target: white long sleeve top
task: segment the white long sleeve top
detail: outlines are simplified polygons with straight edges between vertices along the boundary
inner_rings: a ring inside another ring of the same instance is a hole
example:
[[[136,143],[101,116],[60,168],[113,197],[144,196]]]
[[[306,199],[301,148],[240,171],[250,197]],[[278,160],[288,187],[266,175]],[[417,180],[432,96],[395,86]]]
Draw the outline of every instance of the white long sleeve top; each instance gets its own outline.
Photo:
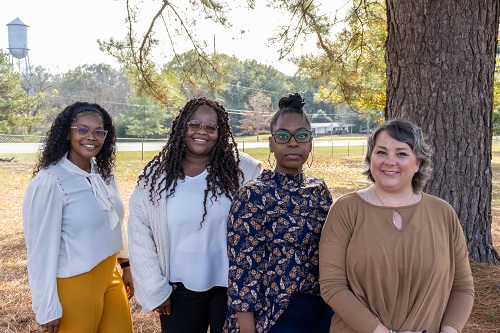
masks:
[[[167,219],[167,207],[164,194],[160,201],[154,191],[153,203],[149,198],[149,187],[145,185],[144,177],[133,191],[129,203],[130,215],[128,223],[129,248],[131,269],[134,280],[135,297],[145,313],[153,310],[160,305],[170,296],[172,289],[169,283],[170,279],[170,234]],[[260,175],[262,168],[261,162],[244,153],[240,153],[240,167],[244,175],[243,184]],[[224,247],[227,242],[224,238]],[[228,214],[229,209],[224,213]]]
[[[64,156],[58,163],[40,170],[34,179],[29,183],[24,196],[22,212],[25,237],[27,249],[27,262],[29,283],[32,296],[32,306],[38,322],[43,324],[61,317],[63,310],[59,301],[56,278],[72,277],[89,271],[106,258],[118,252],[120,257],[124,258],[128,257],[126,249],[126,237],[123,226],[124,206],[119,196],[117,184],[114,178],[108,186],[95,170],[92,161],[92,170],[89,174],[75,165]]]

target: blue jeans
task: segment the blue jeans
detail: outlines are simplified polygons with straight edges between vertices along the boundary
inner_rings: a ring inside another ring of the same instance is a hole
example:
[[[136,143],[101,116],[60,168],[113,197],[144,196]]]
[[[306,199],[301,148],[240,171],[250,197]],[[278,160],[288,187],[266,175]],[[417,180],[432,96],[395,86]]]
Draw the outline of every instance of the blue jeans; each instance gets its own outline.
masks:
[[[331,319],[334,313],[332,309],[327,305],[321,297],[302,293],[297,293],[292,296],[290,305],[278,319],[277,323],[271,328],[270,333],[328,333],[330,327]]]

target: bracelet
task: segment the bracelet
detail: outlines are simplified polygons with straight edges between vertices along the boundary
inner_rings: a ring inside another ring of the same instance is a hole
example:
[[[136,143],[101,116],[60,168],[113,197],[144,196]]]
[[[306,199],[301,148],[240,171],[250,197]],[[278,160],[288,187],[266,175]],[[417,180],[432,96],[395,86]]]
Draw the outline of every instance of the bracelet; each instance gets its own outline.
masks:
[[[130,266],[130,265],[129,261],[125,261],[125,262],[120,263],[120,267],[123,269]]]

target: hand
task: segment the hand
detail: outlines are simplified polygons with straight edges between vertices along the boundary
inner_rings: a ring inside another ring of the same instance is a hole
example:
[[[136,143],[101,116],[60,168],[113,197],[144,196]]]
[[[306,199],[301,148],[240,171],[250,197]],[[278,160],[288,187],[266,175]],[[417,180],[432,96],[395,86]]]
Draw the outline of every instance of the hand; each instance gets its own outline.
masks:
[[[255,319],[254,312],[237,312],[237,316],[238,322],[240,326],[240,332],[243,333],[255,333],[256,331]]]
[[[133,280],[131,272],[130,267],[127,267],[122,270],[122,279],[126,288],[128,299],[131,299],[134,295],[134,287]]]
[[[441,328],[440,332],[443,333],[459,333],[457,332],[459,331],[454,328],[450,326],[443,325]]]
[[[44,332],[52,333],[56,333],[59,332],[60,320],[61,319],[56,319],[52,321],[41,325]]]
[[[155,310],[156,311],[161,315],[161,314],[165,314],[170,315],[171,311],[171,297],[168,297],[167,300],[157,307]],[[177,287],[177,285],[176,284],[172,284],[172,293]]]

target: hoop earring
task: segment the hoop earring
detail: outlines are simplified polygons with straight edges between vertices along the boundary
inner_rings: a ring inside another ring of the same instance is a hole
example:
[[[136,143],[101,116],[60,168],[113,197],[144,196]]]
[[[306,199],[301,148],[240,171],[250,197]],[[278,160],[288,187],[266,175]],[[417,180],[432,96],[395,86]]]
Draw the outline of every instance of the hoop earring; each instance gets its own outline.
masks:
[[[306,161],[308,168],[311,168],[313,164],[314,160],[314,150],[311,149],[310,153],[312,154],[310,154],[311,158],[311,162],[309,162],[309,159]]]
[[[268,158],[268,163],[270,167],[270,169],[274,169],[275,163],[276,160],[274,159],[273,163],[270,158],[271,154],[271,151],[269,151]]]

